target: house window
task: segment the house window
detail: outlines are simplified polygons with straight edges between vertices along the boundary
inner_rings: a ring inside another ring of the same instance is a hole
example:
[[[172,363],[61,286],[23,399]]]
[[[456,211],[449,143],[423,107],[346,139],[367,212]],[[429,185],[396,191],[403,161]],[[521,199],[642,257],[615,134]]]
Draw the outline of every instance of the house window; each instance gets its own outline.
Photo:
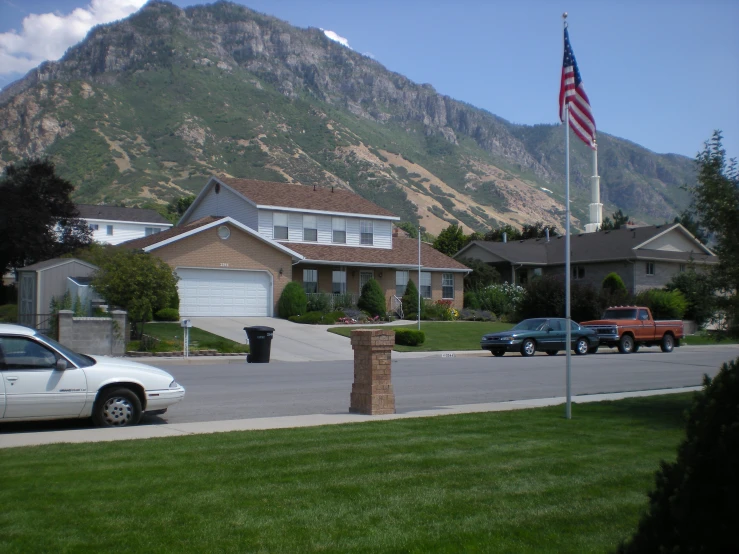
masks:
[[[646,262],[646,275],[653,276],[655,273],[655,266],[654,262]]]
[[[360,245],[373,245],[373,222],[368,220],[360,220]]]
[[[106,233],[108,236],[112,236],[113,234],[113,225],[107,225],[106,228]]]
[[[420,279],[420,293],[423,298],[431,298],[431,272],[421,272]]]
[[[405,294],[406,289],[409,279],[409,271],[396,270],[396,296],[401,297]]]
[[[681,273],[686,271],[686,264],[680,264],[679,267],[679,272],[681,272]]]
[[[160,228],[152,227],[145,227],[145,236],[148,236],[159,233],[161,230]]]
[[[333,294],[342,294],[346,293],[346,270],[336,269],[332,273],[332,290]]]
[[[288,215],[284,213],[273,213],[273,240],[288,240]]]
[[[89,224],[89,227],[91,231],[98,231],[99,229],[99,225],[97,224]]]
[[[313,242],[317,241],[317,217],[310,215],[303,215],[303,240]]]
[[[572,269],[572,279],[575,280],[580,280],[584,278],[585,272],[585,268],[582,266],[573,266]]]
[[[454,273],[442,273],[442,299],[454,299]]]
[[[343,218],[338,218],[334,217],[332,220],[332,242],[342,244],[346,243],[346,220]]]
[[[318,273],[316,269],[303,269],[303,283],[304,289],[307,294],[313,293],[317,293],[318,289]]]

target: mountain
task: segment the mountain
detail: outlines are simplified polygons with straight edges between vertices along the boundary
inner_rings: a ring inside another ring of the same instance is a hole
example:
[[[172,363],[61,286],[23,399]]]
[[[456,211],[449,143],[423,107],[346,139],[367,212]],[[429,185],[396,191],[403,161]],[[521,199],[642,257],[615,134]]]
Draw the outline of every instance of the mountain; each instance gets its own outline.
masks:
[[[521,126],[436,92],[430,84],[418,84],[327,38],[320,29],[299,29],[282,21],[227,2],[181,9],[167,2],[152,1],[123,21],[93,28],[84,41],[70,49],[59,62],[46,62],[0,92],[0,167],[30,155],[51,155],[60,174],[76,184],[76,201],[144,206],[161,205],[174,198],[199,191],[211,174],[218,173],[239,177],[346,187],[436,234],[454,220],[470,229],[483,230],[506,223],[521,224],[542,221],[564,227],[564,144],[562,127],[550,125]],[[599,132],[599,165],[604,216],[620,208],[637,221],[654,223],[672,219],[690,200],[680,186],[696,181],[693,160],[682,156],[656,154],[628,141]],[[571,188],[573,224],[582,229],[587,221],[591,151],[574,139],[571,154]]]

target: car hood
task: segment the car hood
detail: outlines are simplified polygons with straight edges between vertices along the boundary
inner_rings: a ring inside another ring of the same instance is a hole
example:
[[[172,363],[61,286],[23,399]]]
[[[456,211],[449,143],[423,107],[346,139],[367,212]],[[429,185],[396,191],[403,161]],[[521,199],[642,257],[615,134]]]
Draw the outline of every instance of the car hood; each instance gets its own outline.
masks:
[[[152,386],[167,388],[174,377],[169,373],[161,369],[148,365],[123,359],[105,356],[88,355],[97,362],[95,365],[85,368],[84,371],[89,374],[94,372],[99,378],[114,377],[118,380],[125,379],[135,379],[146,383],[148,389]]]

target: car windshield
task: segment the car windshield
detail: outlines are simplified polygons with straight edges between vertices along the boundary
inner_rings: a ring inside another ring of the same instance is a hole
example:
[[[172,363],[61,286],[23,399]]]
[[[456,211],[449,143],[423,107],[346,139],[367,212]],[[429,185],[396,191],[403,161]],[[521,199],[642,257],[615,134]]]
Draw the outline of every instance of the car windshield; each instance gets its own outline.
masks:
[[[637,309],[608,309],[603,313],[602,319],[630,320],[636,319],[637,315]]]
[[[63,345],[41,333],[37,333],[36,337],[40,339],[45,343],[55,349],[79,368],[89,367],[95,364],[96,362],[92,357],[77,353],[71,350]]]
[[[528,319],[522,321],[512,328],[511,331],[528,331],[539,330],[542,325],[546,323],[547,319]]]

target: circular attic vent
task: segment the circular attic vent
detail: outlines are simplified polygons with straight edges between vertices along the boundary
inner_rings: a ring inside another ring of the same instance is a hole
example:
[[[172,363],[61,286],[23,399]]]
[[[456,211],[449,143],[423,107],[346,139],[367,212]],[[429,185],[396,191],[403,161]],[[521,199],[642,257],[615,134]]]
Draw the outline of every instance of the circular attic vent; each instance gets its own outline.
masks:
[[[227,226],[223,225],[219,227],[217,231],[218,235],[221,239],[225,240],[229,238],[231,233],[229,228]]]

